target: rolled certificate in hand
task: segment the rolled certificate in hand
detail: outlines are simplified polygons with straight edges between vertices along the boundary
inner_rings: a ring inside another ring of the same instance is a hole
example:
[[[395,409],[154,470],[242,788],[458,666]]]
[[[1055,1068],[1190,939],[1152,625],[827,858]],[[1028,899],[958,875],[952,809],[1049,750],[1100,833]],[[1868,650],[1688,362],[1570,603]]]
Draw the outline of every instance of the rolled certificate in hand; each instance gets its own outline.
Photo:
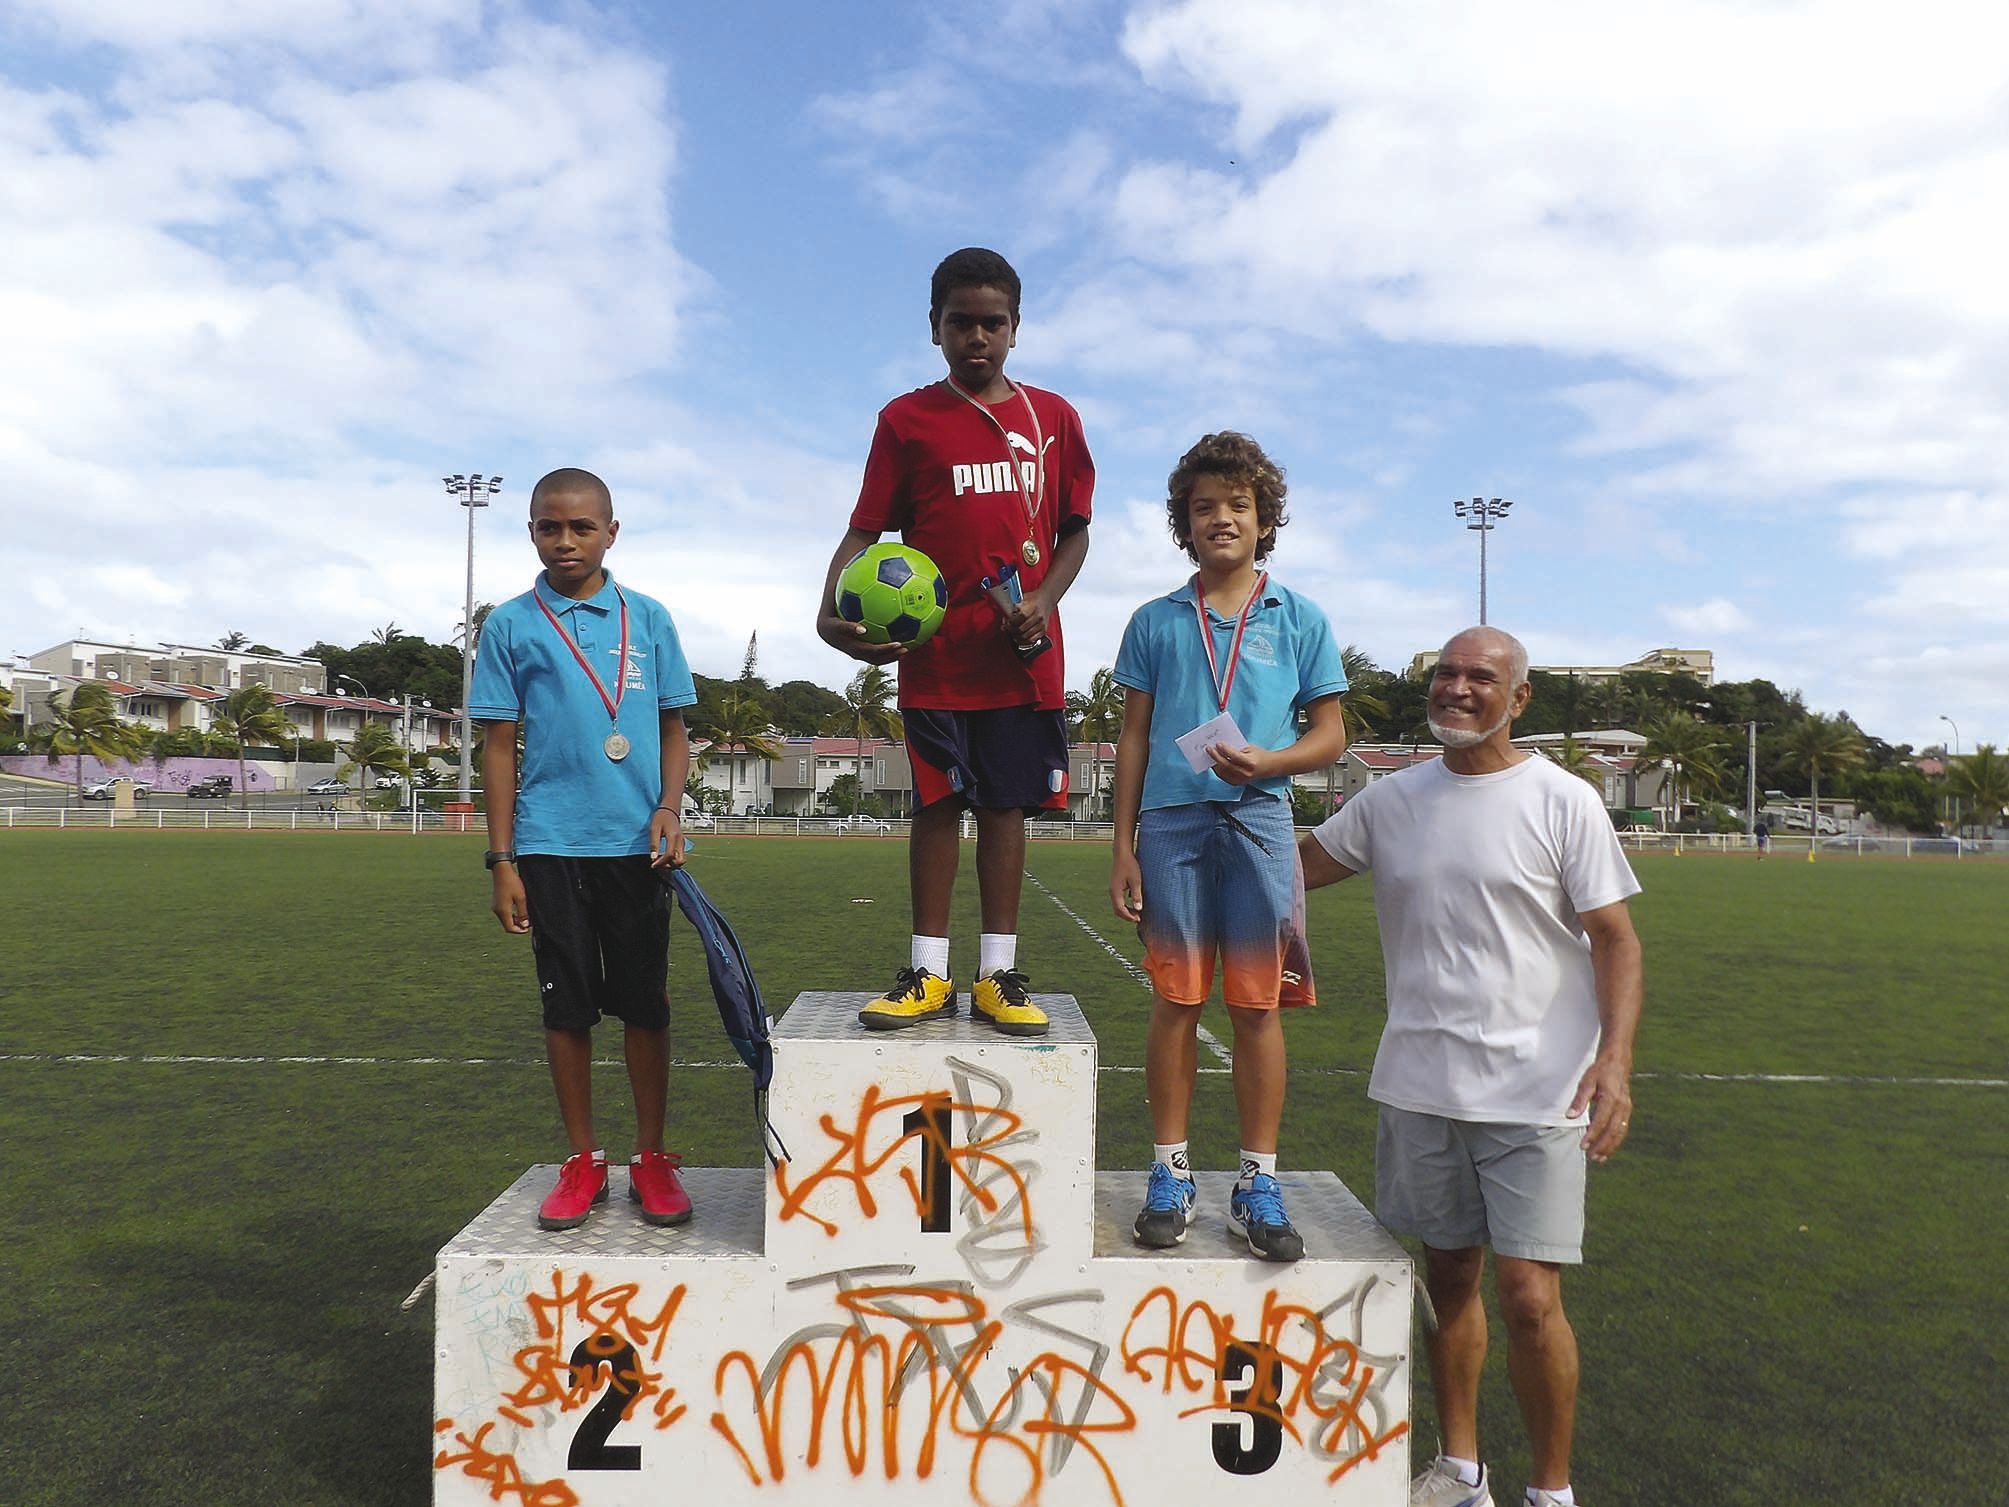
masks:
[[[999,578],[994,581],[989,575],[982,578],[979,586],[994,603],[1007,623],[1011,621],[1014,608],[1023,600],[1016,569],[1007,565],[1000,569]],[[1014,638],[1013,650],[1021,662],[1029,662],[1052,648],[1051,638],[1043,633],[1030,645]]]

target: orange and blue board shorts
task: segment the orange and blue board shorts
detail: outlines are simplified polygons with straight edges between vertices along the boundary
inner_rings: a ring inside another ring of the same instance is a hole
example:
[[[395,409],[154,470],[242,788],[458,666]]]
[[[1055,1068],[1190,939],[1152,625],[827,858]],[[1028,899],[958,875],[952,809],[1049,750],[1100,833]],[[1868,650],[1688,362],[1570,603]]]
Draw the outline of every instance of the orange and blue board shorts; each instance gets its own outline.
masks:
[[[1146,810],[1140,814],[1137,852],[1145,901],[1138,933],[1145,947],[1144,966],[1158,995],[1175,1004],[1200,1006],[1211,995],[1218,958],[1225,1004],[1260,1009],[1316,1003],[1304,922],[1304,891],[1289,804],[1266,792],[1251,791],[1236,803],[1202,802]]]

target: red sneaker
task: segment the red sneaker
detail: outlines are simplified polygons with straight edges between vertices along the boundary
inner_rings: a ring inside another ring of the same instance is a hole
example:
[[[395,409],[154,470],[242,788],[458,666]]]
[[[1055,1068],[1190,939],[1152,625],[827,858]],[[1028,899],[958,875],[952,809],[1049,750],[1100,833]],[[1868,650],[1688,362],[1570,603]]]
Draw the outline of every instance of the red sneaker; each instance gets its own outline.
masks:
[[[608,1176],[604,1153],[583,1152],[574,1155],[562,1164],[554,1190],[541,1204],[538,1215],[538,1225],[547,1230],[563,1230],[577,1227],[585,1221],[592,1206],[605,1201],[608,1195]]]
[[[682,1161],[678,1154],[655,1150],[641,1153],[629,1163],[629,1191],[631,1199],[640,1204],[642,1218],[651,1225],[670,1226],[682,1224],[692,1217],[693,1206],[676,1173]]]

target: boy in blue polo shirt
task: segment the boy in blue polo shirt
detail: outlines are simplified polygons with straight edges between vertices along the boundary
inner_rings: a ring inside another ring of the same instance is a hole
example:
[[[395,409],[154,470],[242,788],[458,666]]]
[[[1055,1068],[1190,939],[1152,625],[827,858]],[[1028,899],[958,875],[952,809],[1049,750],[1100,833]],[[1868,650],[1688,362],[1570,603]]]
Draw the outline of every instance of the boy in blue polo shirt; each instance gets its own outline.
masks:
[[[1113,674],[1127,695],[1116,761],[1111,899],[1118,917],[1138,923],[1154,992],[1146,1053],[1146,1078],[1154,1136],[1154,1159],[1134,1233],[1141,1244],[1159,1249],[1183,1242],[1197,1202],[1187,1148],[1187,1123],[1196,1068],[1196,1027],[1221,956],[1224,998],[1233,1028],[1233,1077],[1243,1149],[1227,1219],[1261,1259],[1292,1262],[1303,1254],[1303,1241],[1288,1220],[1275,1171],[1285,1079],[1285,1052],[1278,1005],[1313,1003],[1289,794],[1291,775],[1326,767],[1345,750],[1339,697],[1347,683],[1328,623],[1317,605],[1271,580],[1263,566],[1286,520],[1284,474],[1251,438],[1227,431],[1204,436],[1168,478],[1167,523],[1199,570],[1184,586],[1137,609],[1126,629]]]
[[[531,495],[529,528],[544,570],[530,591],[493,609],[481,631],[470,700],[470,715],[484,723],[482,762],[494,912],[507,932],[532,936],[550,1069],[571,1151],[537,1217],[544,1229],[575,1228],[608,1193],[607,1161],[592,1129],[591,1028],[605,1014],[623,1019],[625,1058],[638,1121],[628,1192],[650,1224],[678,1225],[691,1217],[691,1204],[677,1177],[678,1157],[663,1152],[668,1056],[667,957],[670,899],[654,870],[683,861],[679,809],[688,769],[688,741],[680,709],[697,698],[670,614],[659,602],[616,584],[602,563],[619,530],[606,484],[586,471],[566,467],[542,478]],[[523,730],[522,778],[519,786],[516,747],[519,724]]]

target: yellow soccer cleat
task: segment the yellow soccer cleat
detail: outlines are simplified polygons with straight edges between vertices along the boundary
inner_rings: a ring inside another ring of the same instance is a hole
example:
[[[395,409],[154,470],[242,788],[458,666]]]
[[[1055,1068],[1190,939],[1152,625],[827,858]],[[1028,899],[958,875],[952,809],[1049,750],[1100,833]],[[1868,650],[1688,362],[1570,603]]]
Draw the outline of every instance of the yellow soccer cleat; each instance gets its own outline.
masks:
[[[1044,1011],[1030,1000],[1027,975],[1014,969],[998,969],[978,980],[972,992],[973,1010],[987,1018],[1000,1033],[1018,1036],[1043,1036],[1049,1032],[1049,1020]]]
[[[928,969],[902,968],[897,973],[894,988],[886,995],[872,1000],[860,1012],[858,1020],[870,1030],[902,1029],[930,1019],[954,1014],[956,997],[952,981],[933,975]]]

